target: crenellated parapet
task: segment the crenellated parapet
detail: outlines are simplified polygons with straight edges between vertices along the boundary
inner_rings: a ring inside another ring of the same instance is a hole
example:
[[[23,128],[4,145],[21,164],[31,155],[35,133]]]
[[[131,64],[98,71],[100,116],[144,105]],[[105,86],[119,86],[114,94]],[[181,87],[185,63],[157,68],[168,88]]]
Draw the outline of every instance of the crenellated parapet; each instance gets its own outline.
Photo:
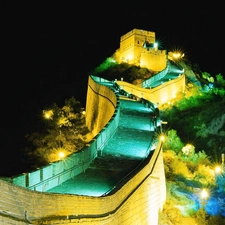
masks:
[[[180,69],[169,65],[166,56],[166,51],[158,49],[155,43],[155,33],[142,30],[134,29],[121,37],[120,48],[115,54],[119,61],[123,61],[135,63],[145,66],[150,69],[156,71],[160,71],[156,76],[144,82],[138,86],[133,85],[123,81],[115,81],[111,82],[99,77],[89,76],[86,103],[86,125],[92,133],[93,139],[78,154],[73,154],[67,159],[57,162],[33,172],[9,179],[8,181],[0,180],[0,224],[15,224],[19,225],[36,224],[62,225],[81,224],[86,225],[90,224],[101,225],[135,225],[139,224],[144,225],[158,225],[158,214],[162,209],[166,199],[166,182],[164,170],[163,153],[163,139],[159,139],[151,150],[141,161],[138,167],[134,168],[131,173],[123,178],[104,194],[100,196],[87,196],[75,194],[66,194],[46,192],[46,189],[58,185],[62,182],[72,178],[79,174],[84,173],[90,164],[94,159],[102,154],[102,149],[106,146],[108,141],[115,133],[119,126],[121,113],[121,94],[125,98],[130,98],[130,101],[143,105],[145,110],[151,111],[152,115],[155,119],[153,129],[148,131],[147,138],[148,146],[152,146],[149,136],[150,132],[155,132],[161,122],[159,116],[158,105],[162,104],[166,101],[173,98],[180,91],[184,90],[185,84],[185,76]],[[147,119],[148,123],[153,120],[149,112]],[[136,151],[141,150],[137,147]]]
[[[151,71],[155,71],[157,72],[161,71],[166,68],[167,60],[167,51],[165,50],[159,50],[158,45],[156,41],[155,34],[155,32],[139,29],[134,29],[120,37],[120,48],[116,50],[116,51],[113,57],[114,57],[117,62],[120,63],[124,62],[147,68]]]
[[[89,129],[92,133],[93,136],[97,135],[104,127],[109,121],[113,115],[116,109],[118,102],[117,96],[115,94],[109,87],[100,84],[103,79],[92,76],[89,76],[86,103],[86,124]]]
[[[131,174],[116,184],[112,191],[98,197],[70,194],[50,193],[34,190],[19,186],[7,181],[0,180],[0,223],[5,224],[16,224],[20,225],[31,224],[41,224],[64,225],[76,224],[115,225],[119,224],[124,225],[148,224],[157,225],[158,221],[158,212],[162,209],[166,196],[165,178],[162,149],[164,142],[160,140],[152,155],[146,158],[135,171],[135,173]],[[104,109],[103,104],[110,108],[114,108],[113,112],[115,113],[116,108],[119,104],[116,93],[110,87],[100,90],[101,88],[96,86],[104,86],[91,77],[90,81],[97,84],[92,84],[96,93],[93,93],[93,90],[88,92],[89,96],[95,94],[97,98],[103,98],[112,103],[108,105],[103,102],[101,107],[99,103],[101,100],[97,100],[98,104],[95,107],[100,110],[94,111],[97,113]],[[113,115],[110,120],[106,120],[103,124],[107,123],[110,126],[105,126],[95,138],[89,148],[93,150],[102,148],[103,138],[109,138],[117,128],[120,112],[117,112],[114,119]],[[88,146],[86,150],[88,154]],[[94,97],[88,96],[92,99]],[[110,122],[112,118],[113,122]]]
[[[0,224],[17,224],[21,225],[34,224],[41,224],[64,225],[77,224],[114,225],[120,224],[123,225],[150,224],[157,225],[158,219],[158,213],[162,208],[165,201],[166,195],[165,177],[164,170],[162,150],[162,142],[159,143],[152,157],[146,159],[143,163],[142,169],[137,172],[135,176],[117,185],[112,194],[99,197],[84,196],[64,194],[43,193],[29,190],[12,184],[5,181],[0,180],[0,190],[1,194],[0,203]]]

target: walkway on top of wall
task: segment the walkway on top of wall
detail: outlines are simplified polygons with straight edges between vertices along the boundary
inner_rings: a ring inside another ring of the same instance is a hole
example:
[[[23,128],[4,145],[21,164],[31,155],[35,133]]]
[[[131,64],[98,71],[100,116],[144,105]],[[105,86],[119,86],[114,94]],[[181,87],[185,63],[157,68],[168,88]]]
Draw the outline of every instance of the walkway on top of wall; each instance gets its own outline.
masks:
[[[183,74],[184,73],[184,69],[180,66],[175,63],[176,62],[170,61],[170,68],[166,75],[161,78],[160,79],[155,81],[155,82],[150,85],[144,88],[154,88],[160,86],[160,85],[169,81],[177,78]]]
[[[154,132],[152,126],[151,118],[152,112],[150,108],[140,102],[123,97],[120,98],[121,115],[118,128],[114,135],[103,149],[102,155],[96,158],[85,172],[80,174],[56,187],[49,190],[47,192],[57,193],[73,194],[91,196],[101,196],[107,193],[115,187],[118,182],[122,180],[137,167],[138,167],[143,160],[149,155],[150,149],[154,147],[152,143]]]

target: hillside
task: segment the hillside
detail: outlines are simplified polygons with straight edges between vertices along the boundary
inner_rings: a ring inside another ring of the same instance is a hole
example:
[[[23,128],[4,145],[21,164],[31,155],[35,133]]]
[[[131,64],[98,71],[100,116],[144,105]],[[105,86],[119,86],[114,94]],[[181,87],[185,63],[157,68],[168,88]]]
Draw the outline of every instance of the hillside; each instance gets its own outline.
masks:
[[[225,83],[221,75],[215,78],[215,82],[211,83],[212,79],[209,74],[201,71],[198,66],[186,61],[180,61],[179,64],[185,69],[186,81],[186,89],[184,93],[180,93],[173,101],[160,107],[160,118],[168,123],[163,126],[163,132],[168,136],[164,146],[164,158],[167,192],[167,199],[163,210],[159,215],[159,225],[164,225],[199,224],[203,225],[208,224],[220,225],[225,223],[225,215],[224,206],[225,192],[224,188],[225,182],[224,173],[217,177],[214,171],[215,164],[221,164],[221,155],[225,149],[223,142],[225,133],[224,131],[225,125],[225,114],[222,109],[225,103],[224,97],[225,93],[224,89]],[[119,79],[123,76],[123,80],[135,84],[154,75],[154,71],[149,71],[146,69],[127,64],[118,64],[109,60],[105,60],[92,74],[110,80]],[[203,209],[202,205],[200,192],[203,187],[209,190],[211,195],[207,203]],[[186,156],[183,150],[191,145],[191,150]]]
[[[176,130],[181,139],[185,143],[191,143],[195,145],[196,151],[200,151],[204,150],[211,157],[216,160],[220,157],[221,153],[225,152],[225,148],[223,145],[223,141],[225,134],[223,131],[225,127],[225,113],[221,110],[225,104],[222,91],[219,90],[224,88],[222,86],[210,90],[208,80],[202,78],[202,72],[197,65],[193,65],[187,61],[181,61],[177,63],[185,69],[186,81],[186,88],[185,93],[181,93],[174,101],[171,105],[165,105],[160,108],[162,121],[163,119],[169,123],[165,129],[172,129]],[[98,67],[91,74],[110,80],[121,79],[122,77],[124,81],[134,84],[139,83],[155,75],[154,71],[150,71],[146,68],[142,68],[132,65],[126,63],[118,64],[108,58]]]
[[[224,92],[224,83],[223,78],[220,74],[212,84],[205,79],[203,79],[201,74],[197,71],[193,71],[191,67],[183,62],[181,64],[185,70],[186,80],[186,92],[170,106],[165,106],[161,108],[161,119],[168,121],[168,125],[167,129],[173,129],[177,131],[179,136],[184,143],[190,143],[194,145],[197,151],[201,151],[203,150],[211,157],[213,161],[221,161],[221,154],[225,152],[224,139],[225,134],[224,130],[225,126],[225,114],[223,109],[225,105]]]

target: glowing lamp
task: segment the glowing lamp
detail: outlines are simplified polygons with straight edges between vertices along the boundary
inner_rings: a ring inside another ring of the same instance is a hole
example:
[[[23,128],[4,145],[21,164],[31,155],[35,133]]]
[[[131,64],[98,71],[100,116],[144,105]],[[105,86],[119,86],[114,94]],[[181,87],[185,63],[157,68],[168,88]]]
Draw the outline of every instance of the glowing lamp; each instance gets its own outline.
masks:
[[[222,170],[221,166],[216,166],[215,168],[215,172],[218,173],[220,173]]]
[[[208,192],[205,190],[207,189],[203,189],[201,193],[201,197],[203,200],[208,198]]]
[[[43,110],[43,115],[45,119],[52,119],[53,115],[54,115],[53,110]]]
[[[165,139],[164,135],[161,135],[160,138],[161,141],[163,142]]]
[[[65,155],[64,152],[59,152],[59,157],[60,159],[64,158]]]

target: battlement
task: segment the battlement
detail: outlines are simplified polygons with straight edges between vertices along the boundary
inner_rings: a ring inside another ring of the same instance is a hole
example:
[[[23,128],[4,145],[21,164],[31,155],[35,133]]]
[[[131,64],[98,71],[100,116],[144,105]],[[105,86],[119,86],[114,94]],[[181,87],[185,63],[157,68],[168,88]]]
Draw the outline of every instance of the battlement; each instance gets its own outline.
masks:
[[[145,67],[153,71],[159,72],[166,68],[167,60],[167,52],[164,50],[160,50],[158,49],[158,45],[156,41],[156,37],[155,33],[156,32],[139,29],[134,29],[120,37],[120,48],[115,52],[114,56],[113,56],[118,63],[120,63],[124,62],[136,65],[141,67]]]
[[[155,41],[155,32],[139,29],[134,29],[130,31],[122,36],[121,35],[120,42],[121,42],[128,38],[132,37],[130,36],[135,36],[141,39],[143,38],[145,40],[149,41],[150,43],[154,43]]]
[[[78,223],[83,224],[94,224],[98,225],[102,224],[109,225],[119,224],[124,225],[149,224],[150,220],[152,225],[157,225],[158,217],[158,212],[162,209],[166,196],[166,191],[162,147],[162,141],[159,142],[152,154],[141,161],[141,165],[137,168],[125,178],[121,180],[113,187],[113,191],[105,195],[97,197],[71,194],[49,193],[32,190],[4,181],[0,180],[0,191],[2,194],[0,200],[0,224],[6,224],[6,223],[23,225],[30,224],[39,224],[66,225]],[[116,100],[117,100],[115,92],[110,89],[106,89],[103,85],[99,84],[92,79],[89,79],[89,87],[88,96],[90,107],[90,112],[94,113],[93,108],[104,113],[112,107],[115,109]],[[105,138],[109,138],[107,130],[117,130],[117,124],[111,123],[114,129],[110,126],[105,127],[101,136],[96,137],[93,144],[88,148],[95,149],[101,149],[103,145],[99,143]],[[111,100],[108,106],[105,102]],[[114,118],[115,121],[120,121],[119,118]],[[115,115],[120,116],[120,111]],[[90,155],[86,148],[87,155],[86,156]],[[96,129],[103,125],[101,123]],[[99,114],[103,118],[104,114]],[[143,108],[147,107],[144,103]],[[96,117],[94,121],[99,120]],[[137,102],[138,105],[143,103]]]

